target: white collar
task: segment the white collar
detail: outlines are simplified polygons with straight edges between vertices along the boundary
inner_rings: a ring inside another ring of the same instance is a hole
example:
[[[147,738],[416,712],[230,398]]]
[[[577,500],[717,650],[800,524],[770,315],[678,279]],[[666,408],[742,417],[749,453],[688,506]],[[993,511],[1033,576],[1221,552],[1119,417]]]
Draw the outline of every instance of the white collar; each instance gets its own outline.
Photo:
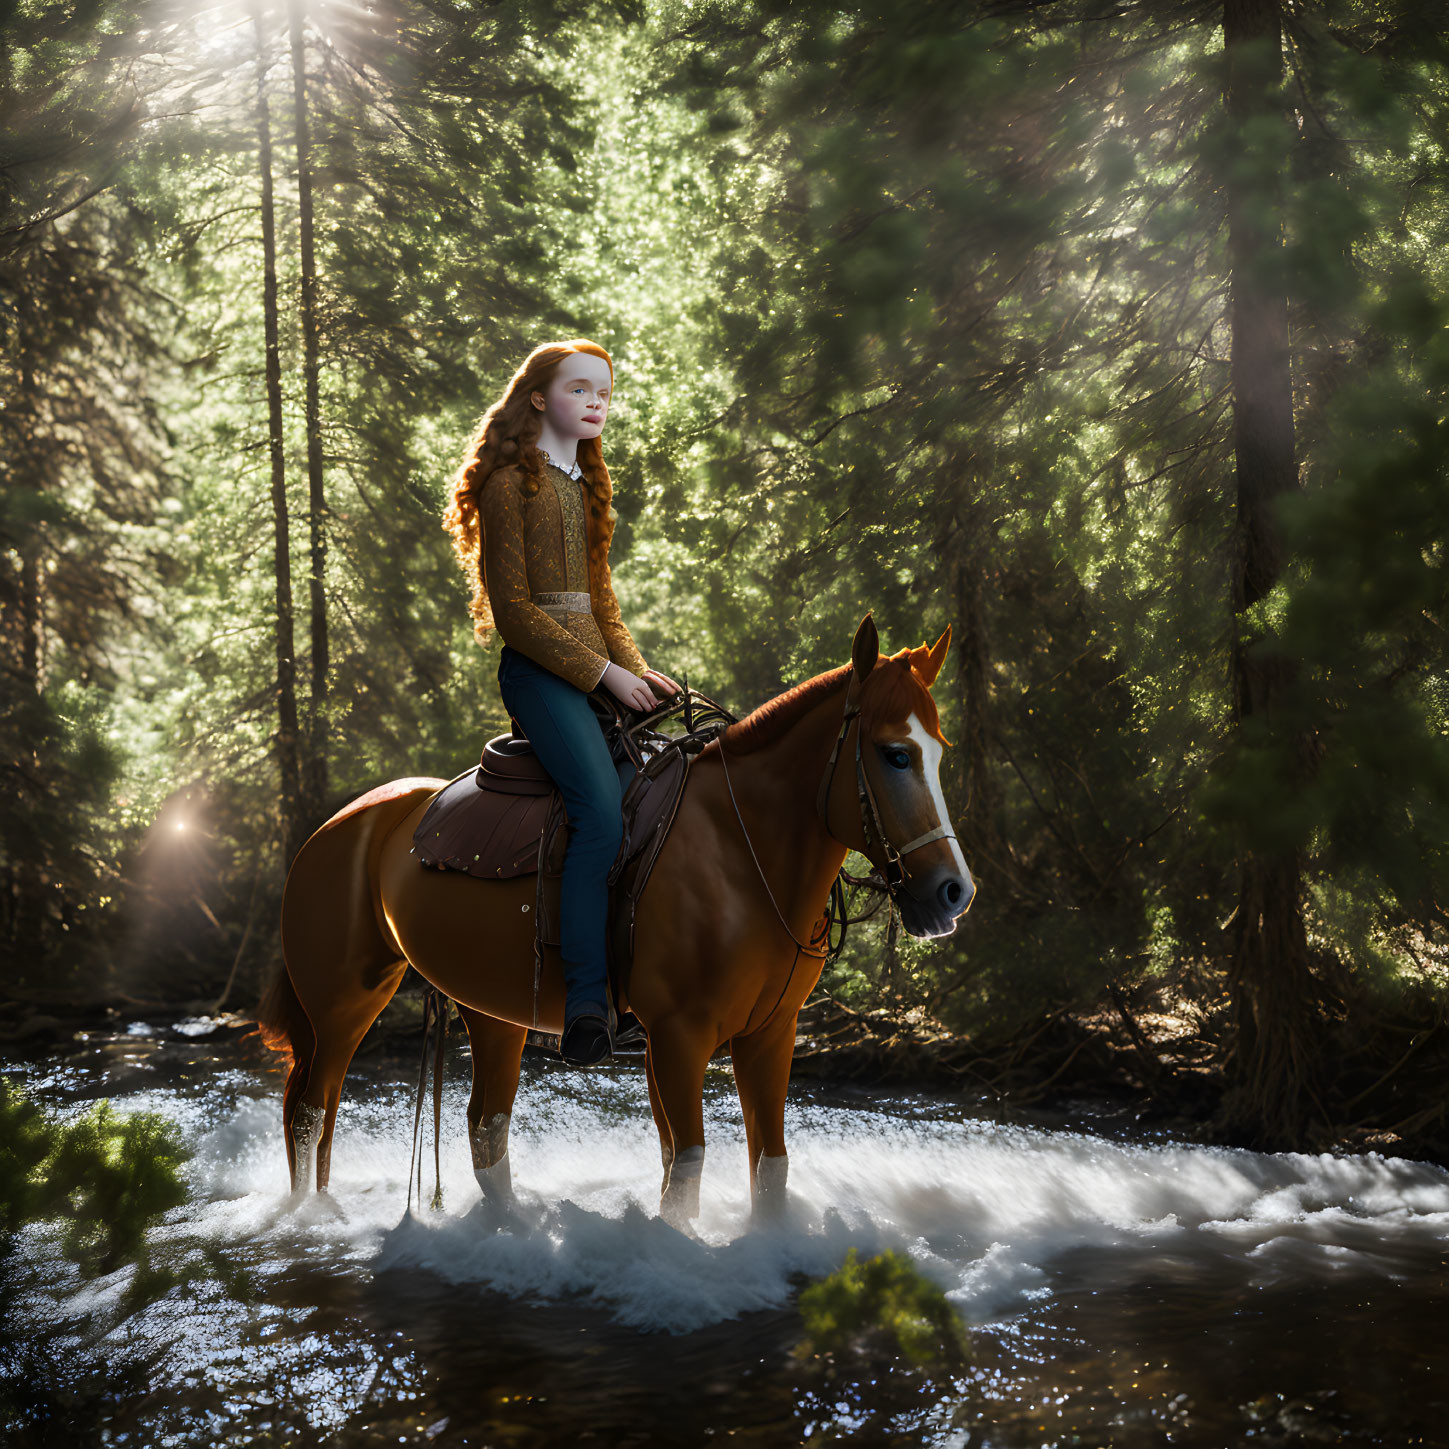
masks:
[[[558,469],[572,479],[578,479],[583,476],[582,469],[577,460],[574,461],[570,468],[564,468],[552,459],[545,449],[540,448],[539,451],[543,458],[552,466]]]

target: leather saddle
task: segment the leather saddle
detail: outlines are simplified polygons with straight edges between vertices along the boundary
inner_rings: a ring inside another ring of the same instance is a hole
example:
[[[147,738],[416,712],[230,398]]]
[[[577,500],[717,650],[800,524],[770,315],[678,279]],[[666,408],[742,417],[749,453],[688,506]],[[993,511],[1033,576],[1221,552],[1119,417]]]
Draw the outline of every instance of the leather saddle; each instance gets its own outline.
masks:
[[[413,852],[425,867],[461,871],[476,877],[497,880],[537,874],[535,952],[541,962],[542,947],[559,947],[561,877],[568,817],[562,796],[516,720],[510,719],[512,732],[487,740],[478,767],[465,770],[432,798],[413,836]],[[690,763],[706,741],[691,735],[672,741],[661,735],[641,743],[626,723],[623,708],[592,694],[589,701],[601,718],[610,753],[621,773],[632,767],[622,798],[623,839],[609,873],[609,926],[607,937],[610,979],[616,998],[627,988],[627,971],[633,960],[635,908],[678,808]]]

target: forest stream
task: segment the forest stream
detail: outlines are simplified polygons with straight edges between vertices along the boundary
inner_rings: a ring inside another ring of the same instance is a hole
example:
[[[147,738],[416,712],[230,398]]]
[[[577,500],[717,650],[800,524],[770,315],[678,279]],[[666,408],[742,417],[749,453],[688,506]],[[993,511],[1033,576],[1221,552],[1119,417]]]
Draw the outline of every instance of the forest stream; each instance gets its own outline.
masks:
[[[181,1124],[192,1200],[163,1219],[152,1242],[183,1260],[211,1251],[227,1271],[197,1276],[103,1334],[80,1326],[81,1309],[103,1324],[127,1274],[83,1285],[35,1238],[0,1372],[54,1377],[69,1414],[12,1431],[6,1445],[659,1445],[828,1443],[976,1446],[1449,1444],[1449,1172],[1380,1156],[1265,1155],[1179,1143],[1094,1112],[1008,1122],[939,1095],[794,1085],[788,1111],[790,1206],[780,1224],[751,1228],[743,1130],[726,1060],[711,1066],[706,1091],[708,1149],[697,1238],[685,1237],[656,1217],[660,1157],[637,1059],[579,1073],[530,1053],[514,1118],[512,1150],[521,1221],[491,1222],[473,1179],[465,1136],[466,1045],[454,1039],[448,1056],[441,1139],[442,1210],[406,1206],[416,1064],[377,1054],[355,1063],[340,1108],[329,1193],[291,1207],[280,1127],[280,1082],[253,1041],[196,1018],[83,1033],[58,1048],[10,1046],[3,1070],[41,1105],[67,1115],[106,1095],[120,1111],[157,1110]],[[797,1295],[805,1280],[835,1271],[853,1245],[863,1256],[897,1248],[946,1291],[968,1326],[971,1361],[955,1370],[917,1368],[888,1357],[802,1355]],[[425,1112],[424,1197],[434,1188],[431,1133]]]

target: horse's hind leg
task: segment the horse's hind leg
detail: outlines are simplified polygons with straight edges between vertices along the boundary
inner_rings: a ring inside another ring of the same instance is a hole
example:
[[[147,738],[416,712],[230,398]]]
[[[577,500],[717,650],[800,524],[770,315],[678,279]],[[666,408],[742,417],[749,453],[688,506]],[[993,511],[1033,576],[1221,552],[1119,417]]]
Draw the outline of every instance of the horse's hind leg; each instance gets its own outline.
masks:
[[[327,1017],[325,1026],[317,1031],[317,1051],[312,1060],[312,1070],[301,1100],[308,1101],[322,1097],[327,1116],[317,1148],[317,1191],[321,1192],[332,1174],[332,1134],[338,1122],[338,1104],[342,1099],[342,1084],[362,1039],[397,992],[407,971],[407,961],[396,961],[384,981],[363,997],[350,998],[346,1012]]]
[[[359,1042],[399,986],[406,969],[402,948],[391,932],[378,899],[377,868],[380,855],[399,823],[427,796],[423,790],[409,790],[339,814],[311,836],[293,861],[283,894],[281,932],[286,975],[309,1025],[305,1071],[294,1096],[290,1083],[283,1111],[292,1153],[294,1190],[306,1188],[311,1173],[306,1159],[316,1150],[316,1186],[324,1189],[329,1179],[331,1145],[342,1081]],[[294,1048],[293,1057],[300,1065],[303,1056]]]
[[[293,1192],[311,1171],[312,1154],[318,1139],[324,1114],[309,1106],[298,1113],[315,1047],[315,1036],[310,1019],[297,993],[290,974],[284,963],[280,964],[257,1009],[258,1034],[269,1048],[286,1058],[290,1067],[283,1095],[283,1134]]]
[[[486,1199],[508,1201],[512,1196],[508,1138],[512,1110],[518,1086],[526,1028],[487,1015],[459,1004],[458,1009],[469,1034],[473,1066],[472,1090],[468,1110],[469,1137],[475,1174]]]
[[[342,1085],[349,1065],[361,1040],[399,987],[408,966],[404,960],[389,966],[382,982],[363,992],[354,982],[354,993],[315,1007],[314,1028],[316,1044],[306,1084],[297,1107],[299,1116],[304,1108],[316,1134],[316,1185],[319,1191],[327,1187],[330,1176],[330,1155]],[[305,1166],[298,1160],[294,1180],[294,1191],[305,1184]],[[299,1137],[294,1120],[294,1135]]]

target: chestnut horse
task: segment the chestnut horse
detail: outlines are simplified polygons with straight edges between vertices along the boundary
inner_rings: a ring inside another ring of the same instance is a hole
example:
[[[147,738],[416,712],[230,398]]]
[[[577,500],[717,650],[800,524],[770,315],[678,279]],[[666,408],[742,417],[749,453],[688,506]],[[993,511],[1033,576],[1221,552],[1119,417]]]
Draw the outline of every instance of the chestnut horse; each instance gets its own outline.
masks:
[[[906,930],[920,938],[947,935],[968,907],[975,889],[946,811],[937,772],[944,742],[931,690],[949,649],[949,625],[935,645],[880,656],[876,627],[868,614],[854,636],[851,662],[799,684],[726,728],[691,764],[675,820],[639,902],[627,1003],[647,1031],[646,1078],[664,1166],[660,1214],[680,1227],[696,1216],[704,1150],[702,1091],[707,1062],[728,1041],[745,1124],[753,1203],[760,1212],[783,1201],[787,1168],[783,1117],[799,1010],[818,980],[825,951],[820,939],[829,893],[849,848],[863,852],[892,885]],[[469,1032],[474,1070],[468,1120],[476,1174],[486,1197],[511,1199],[507,1142],[527,1028],[560,1031],[565,993],[557,951],[549,950],[535,987],[535,877],[491,881],[422,867],[410,849],[414,830],[441,779],[395,781],[348,806],[310,837],[291,866],[282,907],[283,964],[258,1013],[262,1038],[293,1061],[283,1098],[283,1122],[294,1191],[305,1191],[315,1149],[317,1188],[325,1189],[342,1081],[355,1050],[412,965],[456,1004]]]

